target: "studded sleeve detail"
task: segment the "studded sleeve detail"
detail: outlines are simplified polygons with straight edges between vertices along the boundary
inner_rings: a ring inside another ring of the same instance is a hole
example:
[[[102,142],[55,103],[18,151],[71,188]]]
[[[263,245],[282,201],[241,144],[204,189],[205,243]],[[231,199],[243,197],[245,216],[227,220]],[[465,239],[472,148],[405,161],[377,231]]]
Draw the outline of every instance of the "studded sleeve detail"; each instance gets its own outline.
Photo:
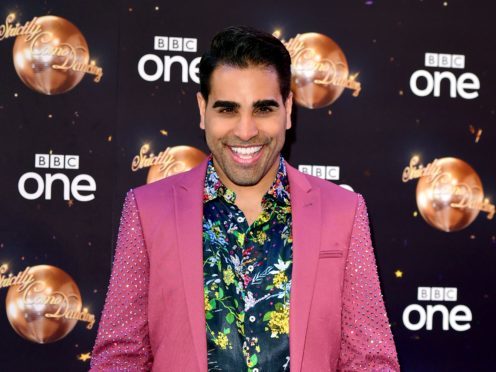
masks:
[[[148,332],[147,313],[149,263],[134,193],[131,189],[126,197],[121,218],[117,244],[109,287],[103,311],[99,325],[99,331],[93,351],[91,366],[91,371],[116,370],[150,370],[152,363],[152,354],[150,348]]]
[[[338,369],[342,371],[400,371],[396,351],[380,288],[375,259],[371,242],[368,216],[364,199],[359,195],[345,271],[343,290],[342,329],[341,354]]]

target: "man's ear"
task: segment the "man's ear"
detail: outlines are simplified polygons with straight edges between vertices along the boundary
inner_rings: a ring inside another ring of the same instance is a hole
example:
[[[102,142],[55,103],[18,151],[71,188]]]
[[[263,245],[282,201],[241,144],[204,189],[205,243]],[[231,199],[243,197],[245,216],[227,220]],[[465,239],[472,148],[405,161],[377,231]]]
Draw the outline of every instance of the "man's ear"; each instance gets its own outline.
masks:
[[[287,114],[286,121],[286,130],[290,129],[292,125],[291,117],[293,102],[293,94],[294,93],[290,92],[285,102],[286,116]]]
[[[207,102],[206,101],[201,93],[202,92],[197,92],[197,99],[200,117],[200,128],[204,130],[205,128],[205,114]]]

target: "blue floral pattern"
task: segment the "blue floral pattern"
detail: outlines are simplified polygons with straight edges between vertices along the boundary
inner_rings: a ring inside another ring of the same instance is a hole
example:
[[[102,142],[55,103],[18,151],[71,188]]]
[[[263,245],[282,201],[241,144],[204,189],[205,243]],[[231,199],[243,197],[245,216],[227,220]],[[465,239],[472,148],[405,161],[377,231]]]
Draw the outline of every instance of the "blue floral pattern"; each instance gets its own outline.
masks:
[[[274,182],[262,199],[262,214],[249,226],[242,211],[235,205],[236,194],[221,183],[210,158],[206,173],[204,193],[203,224],[204,301],[206,318],[208,366],[209,371],[289,371],[289,313],[292,265],[292,221],[289,186],[284,160],[281,156],[277,174]]]

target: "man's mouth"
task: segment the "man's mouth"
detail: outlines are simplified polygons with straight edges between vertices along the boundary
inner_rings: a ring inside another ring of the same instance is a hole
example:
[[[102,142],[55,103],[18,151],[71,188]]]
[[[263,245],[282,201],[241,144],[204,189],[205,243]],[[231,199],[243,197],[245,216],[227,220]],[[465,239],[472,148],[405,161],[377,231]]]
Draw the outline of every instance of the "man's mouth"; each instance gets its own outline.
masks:
[[[229,146],[229,147],[234,155],[239,158],[245,160],[251,160],[255,158],[259,155],[260,151],[263,147],[262,145],[257,145],[259,146]]]

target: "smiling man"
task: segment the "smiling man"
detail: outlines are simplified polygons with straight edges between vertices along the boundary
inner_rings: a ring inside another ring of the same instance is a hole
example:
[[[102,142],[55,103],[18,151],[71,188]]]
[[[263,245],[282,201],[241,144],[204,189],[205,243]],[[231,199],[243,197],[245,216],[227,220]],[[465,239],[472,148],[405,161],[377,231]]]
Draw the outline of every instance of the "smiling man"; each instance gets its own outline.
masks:
[[[285,132],[291,125],[291,114],[292,96],[290,92],[281,93],[277,71],[271,65],[249,65],[247,61],[241,66],[221,64],[213,72],[210,78],[209,93],[203,91],[209,88],[202,86],[202,92],[197,94],[201,118],[200,127],[205,130],[207,144],[212,154],[213,165],[222,183],[236,194],[238,207],[244,214],[250,225],[262,212],[261,199],[274,181],[279,165],[280,152],[284,144]]]
[[[395,371],[400,370],[380,290],[363,197],[328,182],[297,172],[281,156],[286,130],[291,127],[290,56],[280,41],[271,35],[246,27],[231,27],[216,35],[200,64],[200,91],[197,96],[202,128],[212,156],[196,169],[129,191],[125,202],[109,290],[92,359],[92,370],[219,371]]]

